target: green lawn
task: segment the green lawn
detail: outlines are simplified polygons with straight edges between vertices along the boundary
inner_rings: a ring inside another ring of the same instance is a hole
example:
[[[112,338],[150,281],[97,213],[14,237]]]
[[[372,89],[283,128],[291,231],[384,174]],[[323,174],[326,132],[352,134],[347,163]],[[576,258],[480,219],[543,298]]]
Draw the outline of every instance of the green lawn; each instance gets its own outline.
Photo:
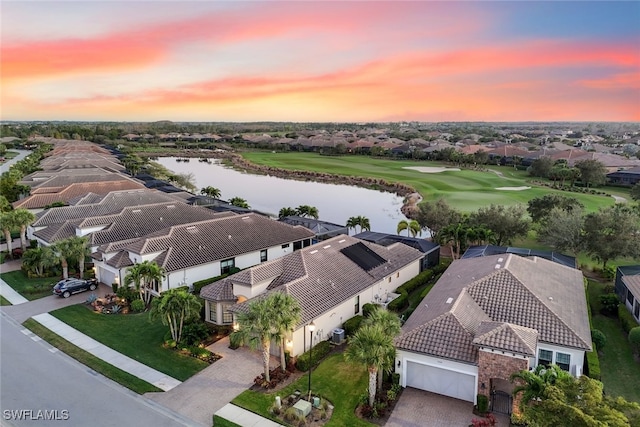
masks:
[[[535,187],[522,191],[501,191],[494,188],[509,187],[531,186],[527,173],[507,166],[487,166],[491,170],[502,173],[502,177],[495,173],[466,170],[429,174],[407,169],[407,167],[426,166],[452,166],[436,162],[400,160],[377,159],[366,156],[323,156],[313,153],[300,153],[296,152],[284,153],[260,152],[242,152],[244,157],[255,163],[290,170],[308,170],[342,175],[380,178],[393,182],[399,182],[412,186],[428,201],[442,196],[453,206],[463,211],[472,211],[489,204],[511,205],[521,203],[526,204],[530,199],[550,193],[559,193],[575,197],[585,205],[587,211],[595,211],[600,207],[614,204],[614,199],[610,197],[563,192],[545,187]],[[624,194],[624,189],[617,189],[617,193]]]
[[[162,390],[145,381],[138,378],[100,359],[71,343],[48,329],[33,319],[29,319],[23,323],[24,326],[56,348],[97,372],[131,390],[139,394],[143,394],[149,392],[162,392]]]
[[[599,351],[599,356],[601,371],[601,379],[604,384],[606,393],[613,396],[621,396],[630,401],[640,402],[640,363],[635,362],[626,335],[623,331],[618,320],[599,314],[600,305],[599,298],[603,291],[605,284],[589,280],[588,293],[593,312],[592,321],[592,327],[601,331],[607,336],[607,342],[604,348]]]
[[[345,362],[342,353],[329,355],[312,373],[312,390],[333,404],[334,408],[333,414],[326,426],[348,426],[352,427],[365,426],[373,425],[355,416],[355,409],[362,394],[366,392],[368,385],[368,371],[363,367]],[[273,404],[276,395],[287,396],[299,389],[303,394],[307,391],[308,383],[308,377],[305,375],[287,387],[277,392],[271,392],[265,393],[248,390],[236,397],[232,403],[265,417],[276,420],[268,411],[269,407]]]
[[[40,278],[29,278],[20,270],[0,274],[0,276],[8,285],[25,298],[29,300],[35,300],[52,294],[53,287],[58,280],[56,277]]]
[[[81,305],[74,305],[51,312],[50,314],[98,341],[119,352],[148,366],[179,380],[184,381],[209,365],[205,362],[192,357],[184,356],[172,350],[163,348],[162,344],[168,328],[159,321],[150,322],[148,313],[120,315],[108,315],[96,313]]]
[[[0,296],[0,306],[5,306],[12,305],[8,300],[1,295]]]

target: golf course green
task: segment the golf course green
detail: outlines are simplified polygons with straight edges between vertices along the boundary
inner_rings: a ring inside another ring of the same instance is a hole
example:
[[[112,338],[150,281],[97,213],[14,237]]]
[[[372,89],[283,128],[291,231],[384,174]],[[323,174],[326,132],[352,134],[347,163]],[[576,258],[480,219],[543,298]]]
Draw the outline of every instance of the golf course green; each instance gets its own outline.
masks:
[[[426,201],[443,198],[452,206],[462,211],[469,212],[490,204],[512,205],[517,204],[526,204],[530,199],[552,193],[557,193],[577,198],[589,212],[616,203],[612,197],[555,190],[547,187],[533,185],[526,171],[517,170],[511,167],[490,165],[485,167],[490,171],[464,170],[451,170],[434,173],[426,173],[412,168],[455,168],[455,166],[437,162],[427,161],[394,160],[373,158],[368,156],[347,155],[343,156],[325,156],[315,153],[254,151],[241,153],[244,158],[256,164],[287,170],[304,170],[338,175],[377,178],[408,185],[416,189]],[[613,192],[617,195],[629,197],[626,191],[616,188]],[[520,191],[512,190],[498,190],[498,188],[518,188],[531,187]]]

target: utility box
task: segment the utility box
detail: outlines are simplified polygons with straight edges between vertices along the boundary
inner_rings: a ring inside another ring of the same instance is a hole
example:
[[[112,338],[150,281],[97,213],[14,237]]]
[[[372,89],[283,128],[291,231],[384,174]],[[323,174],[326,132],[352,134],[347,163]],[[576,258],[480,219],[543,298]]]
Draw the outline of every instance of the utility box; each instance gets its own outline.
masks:
[[[305,417],[310,414],[312,408],[312,404],[305,400],[301,399],[293,406],[295,413],[296,411],[296,415]]]
[[[333,330],[332,338],[332,342],[335,344],[340,344],[344,341],[345,337],[345,333],[344,329],[340,329],[338,328]]]

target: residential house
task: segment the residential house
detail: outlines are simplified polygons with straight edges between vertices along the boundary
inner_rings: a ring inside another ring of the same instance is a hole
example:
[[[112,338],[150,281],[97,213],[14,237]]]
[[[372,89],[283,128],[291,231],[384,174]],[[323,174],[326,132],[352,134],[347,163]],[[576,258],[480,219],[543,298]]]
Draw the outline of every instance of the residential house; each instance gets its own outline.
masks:
[[[440,260],[440,245],[426,239],[406,236],[368,231],[363,231],[353,236],[356,238],[384,246],[388,246],[395,243],[401,243],[414,248],[423,253],[420,271],[433,267],[439,264]]]
[[[546,259],[572,268],[578,268],[578,266],[576,258],[557,252],[534,249],[489,245],[475,245],[468,248],[460,258],[465,259],[502,254],[508,254],[512,253],[521,256],[529,257],[533,256]]]
[[[616,269],[615,290],[621,302],[631,313],[637,322],[640,323],[640,265],[636,265],[632,266],[621,266]]]
[[[606,174],[607,179],[610,184],[629,186],[633,186],[640,182],[640,166],[625,170],[620,170],[613,172]]]
[[[402,333],[396,340],[397,350],[396,371],[403,387],[413,387],[476,403],[478,394],[489,396],[495,411],[506,402],[507,412],[519,403],[511,400],[513,385],[509,380],[512,373],[534,368],[538,365],[554,364],[576,376],[581,376],[586,352],[592,349],[586,298],[582,274],[579,270],[537,257],[523,257],[512,254],[500,254],[491,256],[456,260],[450,266],[402,327]]]
[[[309,229],[315,233],[315,237],[313,243],[343,234],[348,234],[348,229],[346,226],[310,218],[297,216],[286,216],[277,220],[292,225],[299,225]]]
[[[154,292],[159,293],[178,286],[190,285],[194,282],[221,275],[228,272],[235,267],[242,269],[282,256],[293,251],[296,246],[310,246],[313,233],[306,228],[284,224],[261,215],[252,213],[244,215],[238,215],[231,212],[217,213],[210,212],[214,218],[171,226],[138,238],[102,244],[94,254],[97,278],[102,282],[109,285],[113,283],[122,284],[128,267],[144,261],[153,261],[165,270],[166,276],[161,283],[155,283]],[[206,211],[204,208],[189,207],[189,209]],[[156,217],[161,215],[156,212]]]
[[[273,292],[284,292],[294,297],[302,307],[302,318],[289,338],[288,350],[293,357],[307,350],[310,343],[304,329],[312,320],[316,326],[312,344],[332,337],[333,331],[353,316],[361,314],[362,305],[366,303],[384,303],[397,287],[419,274],[422,253],[406,245],[397,243],[386,247],[344,235],[340,235],[288,254],[281,258],[253,267],[201,288],[200,296],[206,300],[206,321],[220,325],[229,325],[233,323],[234,312],[246,310],[248,300]]]

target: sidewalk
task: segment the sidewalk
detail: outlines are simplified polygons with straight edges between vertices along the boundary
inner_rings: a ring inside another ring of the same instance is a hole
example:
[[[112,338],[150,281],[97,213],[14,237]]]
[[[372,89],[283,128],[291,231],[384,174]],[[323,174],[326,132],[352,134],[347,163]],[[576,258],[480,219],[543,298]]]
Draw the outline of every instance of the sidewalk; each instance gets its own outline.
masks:
[[[230,403],[226,405],[214,414],[243,427],[280,427],[281,425]]]
[[[0,294],[13,305],[23,304],[29,302],[26,298],[23,297],[9,286],[4,280],[0,279]]]
[[[168,391],[181,384],[181,382],[117,352],[87,336],[57,319],[47,313],[34,316],[33,319],[68,341],[108,363],[120,369],[146,381],[163,390]]]

